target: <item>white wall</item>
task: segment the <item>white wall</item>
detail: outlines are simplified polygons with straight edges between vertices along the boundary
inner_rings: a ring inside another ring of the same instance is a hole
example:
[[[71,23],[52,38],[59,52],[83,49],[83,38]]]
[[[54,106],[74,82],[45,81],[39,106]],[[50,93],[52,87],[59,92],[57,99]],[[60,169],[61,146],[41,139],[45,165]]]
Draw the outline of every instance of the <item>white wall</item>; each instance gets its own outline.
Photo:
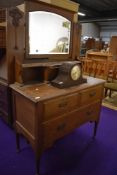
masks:
[[[82,26],[82,36],[86,36],[95,38],[99,38],[100,36],[100,29],[98,25],[94,23],[83,23]]]
[[[108,27],[104,28],[103,27],[101,28],[100,37],[101,37],[103,41],[108,42],[109,42],[112,36],[117,36],[117,28],[112,28]]]
[[[117,21],[110,21],[106,22],[98,22],[98,25],[94,23],[83,23],[82,26],[82,36],[85,36],[97,38],[102,38],[103,41],[108,42],[109,42],[112,36],[117,36]]]

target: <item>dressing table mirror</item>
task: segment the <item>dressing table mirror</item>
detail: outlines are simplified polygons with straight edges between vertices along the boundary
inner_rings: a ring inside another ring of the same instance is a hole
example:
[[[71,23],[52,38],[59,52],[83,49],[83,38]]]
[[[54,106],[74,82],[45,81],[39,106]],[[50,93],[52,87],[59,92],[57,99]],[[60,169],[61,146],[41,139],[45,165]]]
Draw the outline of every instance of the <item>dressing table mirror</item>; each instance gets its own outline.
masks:
[[[70,46],[70,41],[71,23],[69,20],[62,16],[51,12],[41,11],[37,11],[33,12],[29,12],[29,50],[28,48],[29,54],[30,56],[39,55],[39,56],[42,55],[47,54],[45,55],[52,54],[69,54]]]
[[[79,38],[78,31],[78,21],[77,16],[78,4],[76,7],[73,2],[67,7],[63,5],[64,3],[59,3],[55,1],[50,2],[46,1],[46,3],[42,1],[25,1],[25,3],[16,7],[17,13],[22,15],[17,26],[14,26],[15,34],[15,38],[16,50],[13,50],[15,57],[15,66],[16,72],[15,76],[16,82],[20,83],[25,84],[33,82],[48,82],[52,80],[57,76],[59,67],[63,62],[77,60],[79,52],[78,51],[79,44],[78,43]],[[65,3],[70,4],[66,0]],[[10,18],[13,20],[13,17]]]

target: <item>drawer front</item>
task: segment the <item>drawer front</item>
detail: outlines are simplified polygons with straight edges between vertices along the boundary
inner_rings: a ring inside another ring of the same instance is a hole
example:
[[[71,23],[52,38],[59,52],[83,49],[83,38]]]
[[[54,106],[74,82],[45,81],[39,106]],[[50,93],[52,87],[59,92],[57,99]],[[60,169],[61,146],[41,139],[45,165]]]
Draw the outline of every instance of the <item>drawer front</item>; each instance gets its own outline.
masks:
[[[7,94],[7,92],[8,90],[6,86],[0,85],[0,101],[7,101],[8,92]]]
[[[85,122],[92,121],[98,121],[99,119],[100,111],[100,107],[101,105],[99,100],[98,102],[85,106],[87,107],[82,107],[79,111],[80,124],[87,123]]]
[[[74,123],[74,119],[71,117],[75,117],[76,114],[77,116],[77,112],[74,112],[73,114],[72,112],[70,116],[70,112],[66,117],[65,115],[58,118],[54,120],[49,121],[43,124],[43,144],[45,148],[50,146],[53,145],[54,141],[60,138],[61,138],[72,131],[75,128]]]
[[[72,112],[67,115],[60,116],[59,118],[43,123],[43,142],[45,143],[43,143],[45,147],[51,146],[55,140],[62,137],[71,132],[76,128],[85,123],[89,121],[98,121],[100,108],[100,104],[99,102],[92,105],[89,105],[84,108],[80,108],[79,110],[76,110]]]
[[[0,101],[0,111],[3,110],[7,112],[8,112],[8,104],[5,103]]]
[[[61,97],[51,100],[45,102],[44,105],[44,120],[46,121],[53,118],[54,117],[65,113],[66,112],[70,111],[78,107],[80,103],[80,95],[76,93],[71,95]]]
[[[0,93],[3,93],[7,91],[7,86],[1,85],[0,83]]]
[[[95,100],[100,100],[102,97],[102,93],[103,89],[102,86],[96,86],[98,87],[91,88],[87,90],[82,91],[81,94],[81,106],[84,105],[89,105],[87,104],[97,101]]]

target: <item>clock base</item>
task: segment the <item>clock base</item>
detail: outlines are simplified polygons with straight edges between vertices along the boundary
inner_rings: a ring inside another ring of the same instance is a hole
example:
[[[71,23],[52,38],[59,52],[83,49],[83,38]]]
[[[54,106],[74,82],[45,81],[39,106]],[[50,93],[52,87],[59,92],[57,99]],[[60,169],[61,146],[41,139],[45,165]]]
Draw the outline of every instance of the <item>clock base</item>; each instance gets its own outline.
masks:
[[[62,88],[60,89],[65,88],[66,88],[79,85],[85,83],[87,83],[87,79],[85,78],[81,78],[77,81],[71,81],[71,82],[66,80],[65,82],[65,80],[63,81],[58,78],[57,78],[52,81],[51,82],[52,85],[58,88]]]

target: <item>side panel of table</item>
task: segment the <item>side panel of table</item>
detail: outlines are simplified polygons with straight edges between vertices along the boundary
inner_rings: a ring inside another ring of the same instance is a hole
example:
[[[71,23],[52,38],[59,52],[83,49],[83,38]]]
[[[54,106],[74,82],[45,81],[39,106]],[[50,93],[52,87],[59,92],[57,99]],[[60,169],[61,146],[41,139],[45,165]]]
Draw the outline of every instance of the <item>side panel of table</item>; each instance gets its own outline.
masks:
[[[12,108],[11,110],[12,106],[11,103],[12,105],[11,98],[11,91],[9,87],[7,86],[9,85],[5,85],[0,83],[0,114],[4,121],[6,122],[10,125],[12,125],[13,120],[12,115]]]

